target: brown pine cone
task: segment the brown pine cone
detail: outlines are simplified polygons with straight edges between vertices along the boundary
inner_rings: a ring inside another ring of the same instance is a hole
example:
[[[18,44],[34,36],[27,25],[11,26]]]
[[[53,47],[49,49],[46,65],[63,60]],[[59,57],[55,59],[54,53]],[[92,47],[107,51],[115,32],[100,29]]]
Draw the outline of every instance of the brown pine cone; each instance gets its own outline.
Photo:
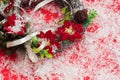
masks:
[[[87,9],[82,9],[84,10],[80,10],[75,13],[74,18],[75,22],[82,24],[88,19]]]

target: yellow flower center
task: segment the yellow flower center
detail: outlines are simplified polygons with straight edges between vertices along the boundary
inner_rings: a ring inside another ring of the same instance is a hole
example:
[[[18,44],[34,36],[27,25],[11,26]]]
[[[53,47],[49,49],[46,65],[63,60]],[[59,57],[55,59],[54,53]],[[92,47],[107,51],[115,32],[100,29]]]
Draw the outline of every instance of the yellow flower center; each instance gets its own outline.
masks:
[[[71,35],[75,32],[74,31],[71,25],[70,27],[65,29],[65,32]]]
[[[49,40],[45,39],[44,40],[44,44],[45,42],[46,46],[49,46],[51,44]]]

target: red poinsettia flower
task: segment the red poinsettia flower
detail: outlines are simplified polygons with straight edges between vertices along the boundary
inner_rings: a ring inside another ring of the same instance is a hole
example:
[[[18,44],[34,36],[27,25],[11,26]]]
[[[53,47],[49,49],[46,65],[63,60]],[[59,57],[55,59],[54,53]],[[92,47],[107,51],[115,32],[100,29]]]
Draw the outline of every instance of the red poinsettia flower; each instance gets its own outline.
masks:
[[[59,47],[60,49],[60,46],[58,42],[56,40],[56,34],[54,34],[50,31],[52,30],[50,30],[45,33],[41,31],[40,34],[37,35],[37,37],[47,39],[48,42],[49,40],[50,45],[53,44],[51,45],[56,45],[58,49]],[[49,45],[48,44],[48,46],[49,46]]]
[[[26,32],[26,26],[25,28],[26,22],[25,21],[21,19],[17,19],[16,15],[14,14],[7,16],[7,20],[4,24],[4,29],[7,33],[14,34],[22,35],[23,34]]]
[[[15,25],[16,15],[14,14],[10,15],[12,16],[7,16],[7,19],[10,26],[14,26]]]
[[[61,41],[62,39],[62,41],[66,40],[75,41],[73,40],[77,39],[81,38],[81,34],[83,31],[82,25],[81,24],[77,24],[71,21],[65,21],[64,24],[64,26],[57,29],[56,33],[59,35]]]
[[[16,16],[17,15],[13,14],[9,16],[7,16],[7,22],[4,23],[4,27],[13,26],[15,25]]]

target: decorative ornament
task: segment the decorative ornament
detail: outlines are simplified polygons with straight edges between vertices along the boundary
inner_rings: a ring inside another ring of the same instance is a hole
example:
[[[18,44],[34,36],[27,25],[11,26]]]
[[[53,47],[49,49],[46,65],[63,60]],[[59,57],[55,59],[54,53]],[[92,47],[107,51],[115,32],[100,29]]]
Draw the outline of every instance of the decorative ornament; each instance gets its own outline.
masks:
[[[91,23],[92,19],[96,17],[97,13],[95,10],[90,10],[89,12],[86,8],[85,10],[84,7],[80,2],[79,0],[19,0],[21,1],[15,0],[2,0],[0,1],[1,7],[0,5],[1,10],[0,17],[0,48],[6,49],[6,53],[13,53],[16,51],[22,50],[24,52],[28,55],[29,59],[33,62],[37,62],[38,60],[38,56],[40,56],[40,58],[51,58],[56,54],[54,53],[58,53],[61,51],[69,45],[77,40],[81,40],[83,35],[84,35],[85,27],[86,27]],[[43,31],[38,32],[34,32],[30,31],[29,26],[31,26],[30,23],[31,20],[29,20],[27,14],[26,9],[31,9],[33,13],[43,6],[51,2],[53,2],[57,5],[61,7],[61,10],[64,15],[64,18],[58,22],[58,23],[62,25],[62,26],[56,29],[54,28],[50,28]],[[22,16],[21,14],[21,10],[24,14]]]

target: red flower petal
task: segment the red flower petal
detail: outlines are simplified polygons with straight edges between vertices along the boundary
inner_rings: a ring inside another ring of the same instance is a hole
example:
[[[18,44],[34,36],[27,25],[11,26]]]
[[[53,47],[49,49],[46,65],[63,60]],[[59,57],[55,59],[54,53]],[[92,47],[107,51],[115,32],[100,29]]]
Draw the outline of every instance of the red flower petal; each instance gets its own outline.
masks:
[[[27,31],[26,27],[24,27],[26,26],[22,27],[22,29],[25,33]]]
[[[41,30],[40,34],[37,35],[37,37],[41,38],[45,38],[45,35]]]
[[[51,40],[54,40],[56,37],[56,35],[51,32],[53,31],[50,30],[48,31],[47,31],[45,35],[46,37],[47,38]]]
[[[69,34],[65,33],[64,35],[61,35],[61,40],[63,41],[68,39],[69,38]]]
[[[4,27],[4,30],[7,32],[11,32],[11,31],[8,27]]]
[[[80,24],[74,24],[73,27],[76,31],[77,30],[83,26]]]
[[[5,26],[3,27],[8,27],[9,25],[8,21],[7,23],[6,21],[3,25]]]
[[[54,40],[50,43],[53,44],[58,48],[60,48],[60,46],[59,42],[58,42]]]
[[[55,46],[56,45],[59,50],[60,48],[60,44],[57,42],[55,42]]]
[[[83,32],[83,28],[81,24],[74,24],[73,26],[74,30],[78,31],[79,33]]]
[[[64,26],[62,27],[67,28],[71,26],[74,25],[74,22],[66,20],[64,23]]]
[[[72,36],[73,37],[76,39],[78,39],[82,38],[81,34],[79,32],[75,32]]]
[[[71,36],[69,38],[70,41],[74,42],[75,40],[75,38]]]
[[[80,33],[84,32],[84,30],[81,26],[81,28],[79,28],[78,32]]]
[[[69,40],[73,42],[77,39],[81,39],[82,37],[82,36],[79,32],[75,32],[74,34],[69,37]]]
[[[40,34],[37,35],[37,37],[44,38],[48,39],[50,41],[51,45],[56,45],[59,49],[60,45],[59,47],[59,42],[56,41],[56,34],[52,33],[52,31],[51,30],[47,31],[46,33],[43,33],[41,30]]]
[[[47,49],[49,53],[53,55],[52,48],[51,46],[46,46],[45,49]]]
[[[7,19],[10,26],[14,26],[15,25],[16,15],[14,14],[10,15],[12,16],[7,16]]]
[[[23,31],[19,31],[19,32],[13,34],[22,35],[25,33]]]
[[[60,27],[59,27],[56,32],[57,34],[62,35],[64,33],[65,29],[66,28]]]
[[[51,32],[51,30],[50,30],[45,33],[47,34],[45,34],[47,39],[49,39],[51,44],[55,44],[59,49],[60,45],[59,44],[56,40],[56,35]]]

